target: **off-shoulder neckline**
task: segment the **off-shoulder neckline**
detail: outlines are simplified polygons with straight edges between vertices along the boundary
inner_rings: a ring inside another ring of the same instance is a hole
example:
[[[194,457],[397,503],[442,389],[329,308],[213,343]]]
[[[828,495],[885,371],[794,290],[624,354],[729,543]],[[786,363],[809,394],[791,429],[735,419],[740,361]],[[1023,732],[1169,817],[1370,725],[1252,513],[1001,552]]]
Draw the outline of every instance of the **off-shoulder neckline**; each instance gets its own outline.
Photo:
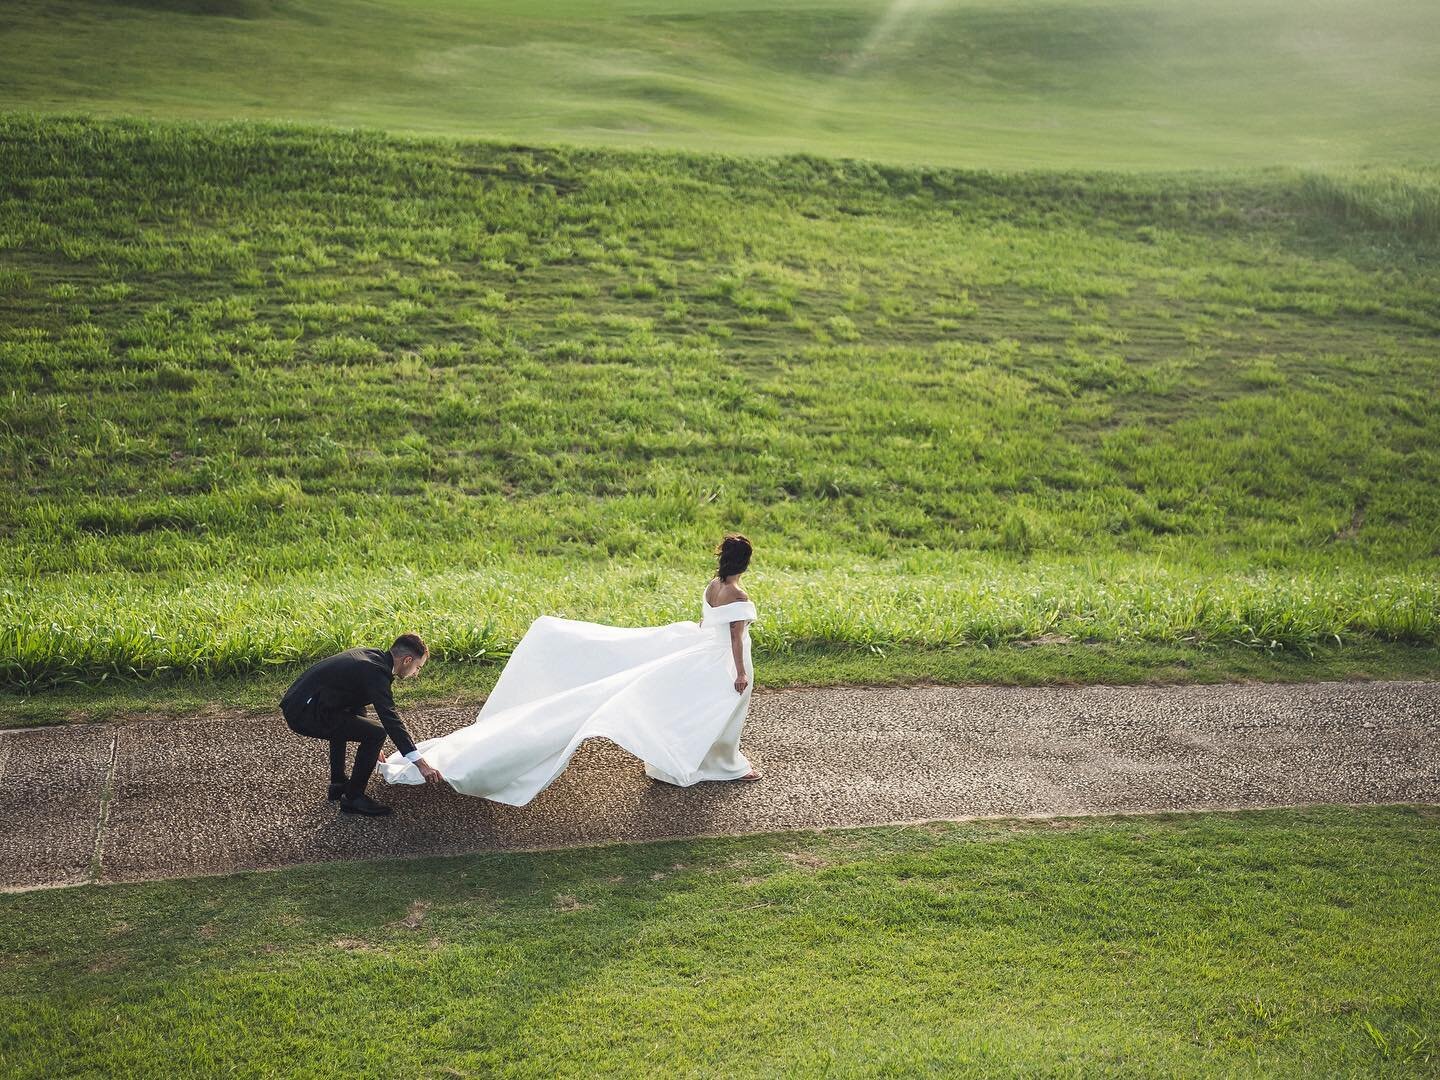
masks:
[[[745,604],[753,606],[753,601],[747,599],[731,601],[721,605],[711,605],[702,595],[702,602],[703,606],[710,610],[719,610],[725,607],[734,606],[740,604]]]

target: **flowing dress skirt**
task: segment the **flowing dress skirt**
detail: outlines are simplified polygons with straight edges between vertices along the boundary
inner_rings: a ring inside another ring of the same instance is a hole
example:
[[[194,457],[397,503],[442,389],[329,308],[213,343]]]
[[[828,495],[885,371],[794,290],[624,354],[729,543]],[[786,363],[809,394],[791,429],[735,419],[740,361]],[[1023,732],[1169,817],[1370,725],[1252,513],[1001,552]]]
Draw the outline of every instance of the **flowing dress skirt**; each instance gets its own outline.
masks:
[[[704,610],[705,620],[642,628],[623,628],[546,616],[535,620],[515,650],[475,722],[444,737],[417,743],[417,748],[456,791],[512,805],[525,805],[555,779],[585,739],[607,738],[644,761],[649,777],[678,785],[739,778],[751,770],[738,745],[752,691],[737,694],[729,622],[754,620],[753,604],[740,602]],[[422,784],[419,769],[396,754],[379,766],[381,777],[391,784]],[[743,638],[746,670],[751,671],[748,626]]]

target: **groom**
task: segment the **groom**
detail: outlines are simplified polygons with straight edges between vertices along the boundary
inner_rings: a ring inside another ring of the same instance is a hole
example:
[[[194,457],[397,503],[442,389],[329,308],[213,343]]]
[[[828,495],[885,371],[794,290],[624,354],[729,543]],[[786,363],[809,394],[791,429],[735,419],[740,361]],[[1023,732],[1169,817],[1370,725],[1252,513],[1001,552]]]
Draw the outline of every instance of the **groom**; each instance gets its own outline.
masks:
[[[295,733],[330,741],[329,800],[339,800],[341,812],[377,816],[390,815],[391,808],[367,797],[365,791],[387,733],[407,760],[414,762],[428,784],[441,782],[441,774],[421,758],[394,705],[390,686],[396,677],[404,679],[418,675],[428,658],[428,649],[418,635],[407,633],[397,638],[389,650],[355,648],[320,661],[303,673],[289,688],[279,704],[288,725]],[[348,780],[345,774],[346,743],[358,743],[354,764]],[[365,706],[373,705],[380,722],[365,716]]]

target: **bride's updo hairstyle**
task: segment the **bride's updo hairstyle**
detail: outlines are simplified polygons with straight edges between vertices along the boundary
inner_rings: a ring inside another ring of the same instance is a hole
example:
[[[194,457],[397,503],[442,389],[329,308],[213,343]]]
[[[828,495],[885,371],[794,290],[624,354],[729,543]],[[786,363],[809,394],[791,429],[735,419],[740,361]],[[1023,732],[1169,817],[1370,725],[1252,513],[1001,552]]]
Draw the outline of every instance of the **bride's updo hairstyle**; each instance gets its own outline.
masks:
[[[714,551],[718,558],[718,567],[717,576],[722,579],[744,572],[748,567],[752,552],[752,545],[745,536],[738,534],[728,534]]]

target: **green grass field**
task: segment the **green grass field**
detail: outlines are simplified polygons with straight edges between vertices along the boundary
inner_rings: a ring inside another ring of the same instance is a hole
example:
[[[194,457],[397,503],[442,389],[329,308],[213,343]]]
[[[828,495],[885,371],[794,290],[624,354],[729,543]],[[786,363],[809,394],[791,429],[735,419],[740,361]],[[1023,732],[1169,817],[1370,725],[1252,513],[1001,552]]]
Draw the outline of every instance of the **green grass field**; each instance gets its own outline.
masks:
[[[180,680],[214,685],[415,627],[449,660],[500,661],[535,614],[653,623],[692,616],[713,539],[729,527],[756,534],[759,653],[779,682],[881,679],[877,657],[908,678],[1071,680],[1220,677],[1263,668],[1276,677],[1433,673],[1440,618],[1440,506],[1435,495],[1439,213],[1433,5],[1410,3],[1183,7],[1173,3],[828,3],[737,13],[704,4],[487,4],[155,0],[151,3],[11,3],[0,15],[0,158],[0,361],[10,392],[0,398],[0,713],[15,720],[72,710],[34,697],[55,686],[161,674],[153,704],[164,712]],[[176,125],[182,117],[288,119],[525,141],[520,145],[259,125]],[[567,143],[705,149],[709,156],[554,146]],[[993,651],[1037,638],[1071,653]],[[153,125],[54,113],[151,114]],[[718,158],[716,150],[812,156]],[[493,674],[467,667],[470,694]]]
[[[86,888],[0,897],[0,1069],[9,1077],[164,1075],[521,1077],[653,1075],[716,1076],[1074,1075],[1097,1076],[1434,1076],[1440,1003],[1440,889],[1433,871],[1440,848],[1434,811],[1394,808],[1023,823],[980,823],[326,867],[170,883]]]
[[[1293,651],[1361,641],[1434,647],[1440,639],[1440,423],[1431,401],[1437,381],[1437,172],[1395,167],[1354,174],[996,174],[825,162],[528,149],[257,126],[190,126],[12,116],[3,121],[1,402],[0,678],[13,692],[129,674],[234,675],[292,663],[408,628],[432,639],[442,660],[499,658],[541,611],[638,624],[694,617],[714,539],[735,527],[754,536],[761,656],[994,646],[1040,638]]]
[[[738,8],[697,0],[501,0],[482,4],[445,0],[11,0],[0,12],[0,107],[209,119],[283,119],[550,144],[660,146],[751,154],[806,153],[912,163],[998,168],[1173,168],[1278,164],[1433,163],[1440,138],[1440,65],[1434,63],[1440,8],[1428,0],[1217,0],[1199,5],[1170,0],[800,0]]]
[[[500,5],[156,0],[131,3],[12,3],[0,18],[0,260],[0,533],[0,712],[12,722],[70,714],[89,686],[94,710],[143,703],[130,688],[95,694],[96,680],[150,676],[161,712],[182,685],[226,686],[358,642],[416,628],[449,660],[500,661],[536,613],[642,623],[693,617],[710,544],[731,527],[754,533],[762,683],[825,681],[925,678],[1025,681],[1434,674],[1440,623],[1440,503],[1434,495],[1440,226],[1433,4],[1242,5],[835,2],[736,12],[695,3]],[[485,663],[432,682],[477,694],[494,675]],[[302,119],[325,127],[175,123],[185,119]],[[345,125],[447,135],[424,141]]]
[[[482,695],[531,618],[543,612],[640,625],[694,617],[717,536],[738,528],[754,537],[759,683],[1028,682],[1440,677],[1440,112],[1440,6],[1415,0],[1184,4],[1169,0],[802,2],[739,10],[697,0],[462,4],[451,0],[11,0],[0,22],[0,726],[229,707],[270,709],[299,662],[408,629],[426,635],[439,657],[400,704]],[[1053,823],[982,823],[289,870],[241,877],[0,896],[0,1072],[7,1076],[260,1075],[1434,1075],[1440,1026],[1435,814],[1428,808],[1334,809]]]

